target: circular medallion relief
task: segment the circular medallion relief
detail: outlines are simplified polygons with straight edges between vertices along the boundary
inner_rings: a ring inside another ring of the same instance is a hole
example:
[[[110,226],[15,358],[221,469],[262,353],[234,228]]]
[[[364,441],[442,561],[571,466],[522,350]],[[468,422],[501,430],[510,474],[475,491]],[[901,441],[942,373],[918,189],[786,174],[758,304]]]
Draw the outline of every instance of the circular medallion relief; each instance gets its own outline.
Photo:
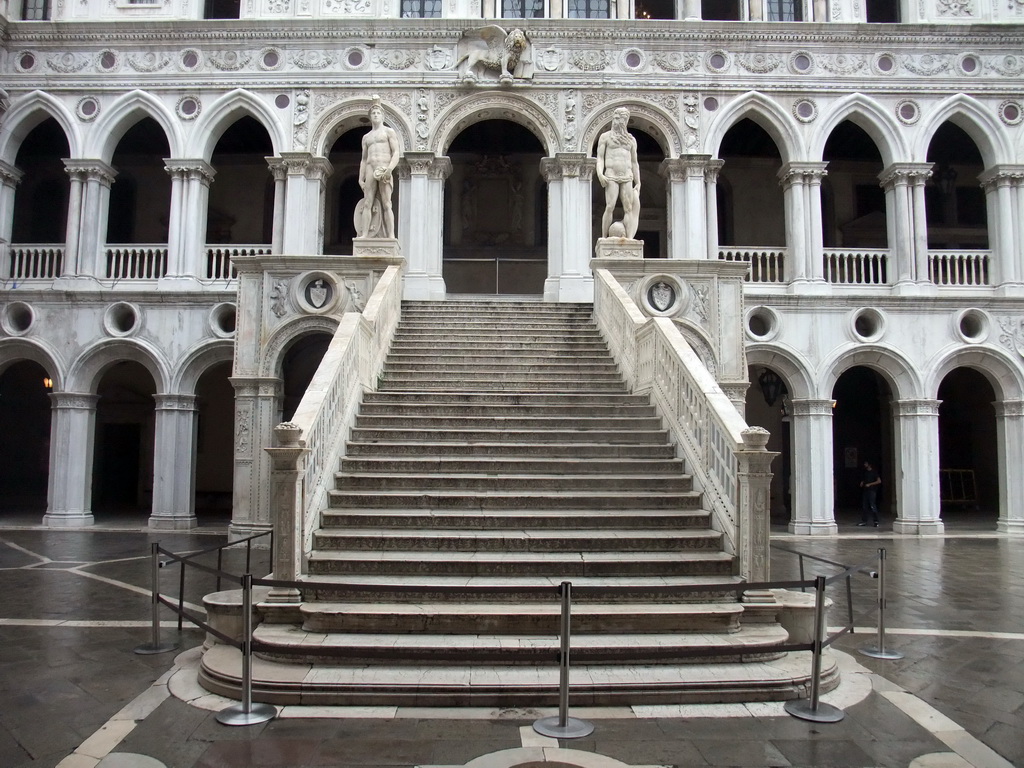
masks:
[[[1013,100],[1008,100],[1001,103],[999,107],[999,115],[1003,122],[1009,125],[1016,125],[1020,123],[1024,114],[1020,102]]]
[[[201,108],[201,104],[198,98],[194,96],[188,95],[180,98],[176,105],[176,111],[180,118],[187,120],[195,119],[200,114]]]
[[[79,100],[76,106],[76,113],[80,120],[87,122],[93,120],[98,116],[100,109],[98,101],[92,97],[86,97]]]
[[[909,125],[916,123],[920,116],[920,110],[916,102],[910,99],[906,99],[897,103],[896,108],[896,117],[903,123]]]

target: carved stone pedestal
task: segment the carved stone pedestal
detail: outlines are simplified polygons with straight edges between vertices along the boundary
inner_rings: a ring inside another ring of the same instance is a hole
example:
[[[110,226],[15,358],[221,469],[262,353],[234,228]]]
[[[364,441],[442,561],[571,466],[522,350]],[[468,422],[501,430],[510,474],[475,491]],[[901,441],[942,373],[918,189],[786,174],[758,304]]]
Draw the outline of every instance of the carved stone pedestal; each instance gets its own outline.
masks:
[[[635,259],[642,259],[644,241],[620,237],[598,238],[595,252],[596,258]]]
[[[353,241],[353,256],[358,257],[367,257],[374,258],[389,257],[400,258],[402,254],[399,242],[396,238],[355,237]]]

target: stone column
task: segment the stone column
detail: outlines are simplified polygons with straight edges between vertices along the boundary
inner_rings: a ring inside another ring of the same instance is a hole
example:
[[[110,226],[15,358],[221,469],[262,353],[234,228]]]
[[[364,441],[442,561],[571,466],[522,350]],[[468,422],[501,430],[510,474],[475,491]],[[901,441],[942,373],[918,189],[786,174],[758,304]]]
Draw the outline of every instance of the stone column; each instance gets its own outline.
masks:
[[[196,527],[195,498],[196,396],[185,394],[156,394],[155,398],[154,481],[152,510],[148,528],[156,530],[186,530]]]
[[[705,167],[705,189],[706,201],[705,206],[707,214],[706,230],[707,242],[706,246],[708,259],[716,261],[719,257],[719,235],[717,183],[720,172],[725,162],[719,159],[711,159]]]
[[[443,271],[444,186],[453,169],[450,159],[430,151],[422,152],[405,152],[395,171],[399,181],[401,209],[397,225],[399,244],[407,262],[403,297],[408,300],[443,300],[446,293]]]
[[[76,274],[106,278],[106,268],[101,255],[105,244],[108,216],[109,190],[118,171],[101,160],[75,159],[64,159],[65,170],[72,179],[72,187],[78,186],[78,193],[71,196],[71,203],[75,205],[75,211],[69,206],[67,240],[75,242]]]
[[[713,162],[719,162],[714,168],[715,175],[721,166],[720,161],[712,161],[710,155],[693,154],[664,160],[659,170],[660,174],[668,180],[669,219],[668,228],[670,235],[669,258],[702,259],[717,258],[717,247],[713,253],[708,250],[707,228],[709,224],[707,204],[707,173]]]
[[[593,278],[589,264],[593,246],[592,221],[592,180],[597,160],[582,153],[557,153],[554,157],[542,158],[541,173],[548,184],[548,274],[544,290],[545,300],[559,302],[588,302],[593,300]]]
[[[669,259],[687,259],[689,238],[685,228],[686,214],[686,170],[680,158],[665,158],[659,168],[659,173],[666,181],[666,228],[668,237],[667,252]]]
[[[833,453],[833,432],[832,427],[833,401],[829,399],[793,399],[791,422],[794,464],[803,468],[793,473],[791,485],[793,502],[789,529],[791,533],[809,535],[835,535],[838,531],[834,516]]]
[[[752,582],[768,581],[770,577],[770,489],[772,476],[771,463],[779,454],[765,450],[770,432],[758,426],[743,431],[743,449],[737,453],[739,464],[737,477],[738,487],[738,517],[739,525],[737,545],[742,578]],[[756,602],[762,599],[770,599],[770,593],[756,593],[760,599],[749,592],[745,598]]]
[[[271,458],[263,449],[271,444],[272,429],[279,421],[281,382],[277,377],[233,376],[230,380],[235,390],[233,502],[232,517],[229,532],[232,538],[240,538],[271,529],[270,504],[270,486]]]
[[[821,180],[827,173],[826,169],[827,163],[813,162],[792,162],[783,166],[778,173],[779,181],[784,190],[786,226],[787,262],[785,269],[786,278],[792,287],[802,283],[816,283],[825,288],[822,261],[822,225],[820,188]]]
[[[909,534],[938,534],[943,532],[944,526],[940,517],[940,498],[937,480],[939,476],[938,400],[916,399],[894,401],[894,410],[896,418],[895,440],[895,453],[897,464],[892,474],[896,486],[897,518],[893,526],[894,533]]]
[[[305,458],[308,453],[301,428],[292,423],[282,423],[275,427],[276,446],[264,448],[271,459],[272,469],[270,477],[271,493],[271,518],[273,527],[274,547],[273,579],[296,582],[302,572],[302,565],[304,534],[305,495],[304,490]],[[278,603],[301,603],[301,594],[298,589],[289,587],[275,587],[269,593],[267,602]]]
[[[0,160],[0,243],[8,244],[12,241],[15,196],[16,187],[25,174],[14,166]]]
[[[701,4],[700,0],[682,0],[683,10],[683,14],[682,18],[687,21],[696,21],[702,19]]]
[[[52,408],[48,489],[48,507],[43,519],[43,524],[52,527],[90,527],[94,521],[91,506],[96,407],[100,396],[87,393],[56,392],[51,394]]]
[[[165,158],[165,169],[172,179],[172,194],[168,233],[168,278],[191,277],[206,277],[206,237],[208,210],[209,187],[217,172],[202,159],[183,159]]]
[[[997,426],[997,443],[999,498],[999,518],[997,524],[997,531],[1017,535],[1024,535],[1024,473],[1020,472],[1024,464],[1024,401],[1003,401],[995,403]]]
[[[923,203],[924,199],[924,183],[931,174],[931,163],[895,163],[884,169],[878,178],[885,192],[888,248],[890,257],[889,270],[890,279],[895,277],[897,286],[905,289],[914,283],[928,281],[927,258],[927,234]],[[924,226],[924,253],[921,259],[925,271],[920,271],[917,250],[920,242],[918,225]],[[917,211],[919,203],[921,207],[920,216]],[[920,203],[918,199],[918,187],[920,191]]]
[[[282,247],[284,231],[285,204],[287,169],[281,158],[273,157],[266,157],[275,184],[271,252],[275,255],[279,255],[283,252]]]
[[[989,227],[990,247],[992,253],[991,276],[993,284],[1004,286],[1021,283],[1024,278],[1024,271],[1020,262],[1022,242],[1022,224],[1019,217],[1022,212],[1020,199],[1022,186],[1024,182],[1024,165],[998,165],[990,168],[980,175],[979,180],[986,194]]]
[[[281,239],[281,253],[289,255],[317,255],[321,250],[321,226],[325,180],[334,169],[326,158],[315,156],[307,152],[282,152],[280,160],[286,171],[283,222],[283,233]]]

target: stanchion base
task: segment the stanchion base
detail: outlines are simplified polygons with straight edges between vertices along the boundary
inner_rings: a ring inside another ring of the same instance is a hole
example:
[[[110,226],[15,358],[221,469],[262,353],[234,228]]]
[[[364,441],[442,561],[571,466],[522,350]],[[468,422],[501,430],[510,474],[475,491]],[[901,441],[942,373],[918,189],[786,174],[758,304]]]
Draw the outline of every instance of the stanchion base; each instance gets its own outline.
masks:
[[[247,713],[242,704],[232,705],[220,711],[215,715],[215,719],[222,724],[226,725],[239,726],[258,724],[274,719],[278,713],[277,707],[263,703],[252,703]]]
[[[784,704],[784,708],[787,713],[797,718],[815,722],[830,723],[840,722],[846,716],[844,711],[826,703],[819,702],[817,708],[812,708],[810,700],[805,699],[789,700]]]
[[[554,738],[569,739],[581,738],[591,734],[594,730],[594,725],[588,721],[567,717],[564,726],[560,725],[560,718],[555,716],[538,719],[532,726],[536,732],[542,735]]]
[[[150,643],[137,646],[133,652],[138,655],[151,655],[164,653],[175,650],[179,647],[178,643],[164,643],[157,645]]]
[[[893,660],[903,659],[906,656],[902,653],[897,651],[881,650],[875,647],[867,647],[859,649],[859,653],[866,656],[878,659]]]

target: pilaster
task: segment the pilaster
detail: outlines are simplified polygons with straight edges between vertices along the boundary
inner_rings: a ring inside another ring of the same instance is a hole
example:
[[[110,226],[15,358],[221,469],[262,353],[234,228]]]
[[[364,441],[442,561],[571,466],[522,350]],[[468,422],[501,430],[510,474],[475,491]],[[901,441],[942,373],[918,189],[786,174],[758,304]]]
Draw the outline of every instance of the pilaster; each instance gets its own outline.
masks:
[[[269,483],[261,483],[259,479],[269,477],[271,470],[270,456],[262,449],[270,445],[273,426],[279,421],[281,382],[277,377],[233,376],[230,381],[235,390],[233,502],[230,532],[233,537],[242,537],[271,529]]]
[[[771,462],[780,454],[767,451],[766,445],[770,435],[768,431],[758,426],[742,431],[743,448],[736,453],[739,464],[737,474],[738,490],[738,544],[741,575],[745,580],[753,582],[769,581],[770,575],[770,508]],[[748,593],[747,600],[753,599]]]
[[[309,453],[305,441],[301,439],[302,429],[291,422],[277,425],[274,429],[275,445],[264,449],[270,458],[272,467],[270,476],[271,494],[270,516],[272,521],[274,541],[273,556],[273,577],[278,580],[297,581],[302,571],[303,527],[305,508],[303,482],[305,471],[305,457]],[[277,603],[301,603],[301,594],[298,589],[289,587],[274,587],[269,594],[266,602]]]
[[[149,526],[153,530],[186,530],[196,527],[195,496],[196,396],[185,394],[156,394],[155,398],[155,441],[153,503]]]
[[[398,225],[399,245],[407,261],[407,269],[404,278],[404,298],[410,300],[444,300],[446,290],[443,275],[443,253],[444,185],[452,170],[451,158],[428,152],[406,152],[395,170],[399,181],[401,208]]]
[[[1000,516],[997,522],[997,531],[1009,534],[1024,536],[1024,473],[1020,472],[1024,464],[1024,401],[1002,401],[995,403],[997,442],[999,501]]]
[[[548,184],[548,274],[544,289],[545,300],[560,302],[585,302],[593,300],[593,278],[590,266],[592,239],[592,180],[597,161],[583,153],[558,153],[554,156],[541,159],[541,174]]]
[[[55,392],[50,395],[52,406],[51,435],[49,459],[48,508],[42,524],[52,527],[87,527],[95,523],[91,508],[96,406],[100,396],[88,393]]]
[[[791,533],[809,535],[832,535],[838,532],[834,516],[832,432],[833,401],[829,399],[792,399],[791,429],[793,436],[793,453],[797,456],[816,457],[798,472],[794,472],[791,485],[793,498],[793,510],[789,528]]]
[[[939,471],[938,410],[940,401],[927,399],[894,400],[895,428],[895,454],[897,463],[893,476],[896,480],[897,519],[894,523],[893,532],[904,534],[940,534],[945,529],[940,516],[940,500],[938,484]]]

